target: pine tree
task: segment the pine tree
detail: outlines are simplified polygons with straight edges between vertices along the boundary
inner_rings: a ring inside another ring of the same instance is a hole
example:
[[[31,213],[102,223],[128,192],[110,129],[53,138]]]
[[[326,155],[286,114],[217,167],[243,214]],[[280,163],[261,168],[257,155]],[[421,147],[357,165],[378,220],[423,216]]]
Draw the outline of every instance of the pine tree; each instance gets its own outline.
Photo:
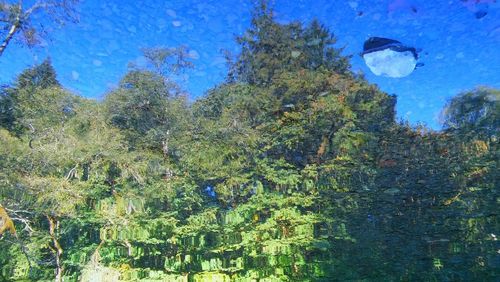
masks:
[[[55,70],[51,63],[51,59],[47,58],[40,64],[28,69],[24,70],[17,78],[15,85],[16,89],[30,89],[32,90],[37,88],[41,89],[45,89],[51,87],[59,87],[61,86],[57,79]]]

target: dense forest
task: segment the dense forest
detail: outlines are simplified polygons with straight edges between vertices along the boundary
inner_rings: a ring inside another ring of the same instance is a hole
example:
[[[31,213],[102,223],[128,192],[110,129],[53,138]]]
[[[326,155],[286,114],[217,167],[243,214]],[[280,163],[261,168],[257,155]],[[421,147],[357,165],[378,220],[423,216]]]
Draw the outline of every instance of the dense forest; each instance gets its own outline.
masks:
[[[442,111],[443,130],[437,131],[395,120],[396,96],[385,94],[360,74],[351,72],[350,61],[335,44],[336,38],[320,22],[282,24],[275,21],[272,10],[264,5],[254,10],[251,26],[237,41],[242,52],[228,58],[229,72],[225,81],[191,103],[176,78],[180,72],[192,66],[185,48],[149,48],[142,51],[150,64],[143,67],[131,66],[118,85],[99,102],[73,94],[60,84],[49,59],[22,72],[13,83],[0,90],[0,281],[493,281],[500,276],[500,255],[498,209],[500,202],[498,187],[500,90],[483,87],[457,94]]]

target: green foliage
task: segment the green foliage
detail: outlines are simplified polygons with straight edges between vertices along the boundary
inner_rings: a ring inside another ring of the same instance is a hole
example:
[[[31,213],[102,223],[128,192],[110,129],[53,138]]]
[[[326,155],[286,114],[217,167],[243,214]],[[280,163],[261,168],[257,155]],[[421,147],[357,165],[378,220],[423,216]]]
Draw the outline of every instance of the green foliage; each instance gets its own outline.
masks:
[[[17,81],[15,85],[17,89],[28,89],[33,90],[37,88],[45,89],[56,86],[61,86],[56,77],[56,73],[51,63],[50,57],[48,58],[39,65],[37,65],[24,71],[18,76]]]
[[[461,132],[465,135],[474,135],[470,137],[488,138],[492,136],[498,137],[500,120],[499,114],[500,110],[500,93],[497,89],[484,88],[478,88],[472,91],[462,93],[449,101],[443,112],[444,120],[444,126],[451,130],[456,130]]]
[[[175,152],[175,140],[179,140],[187,128],[190,117],[185,96],[181,92],[179,87],[173,80],[173,75],[182,69],[191,66],[187,60],[184,48],[176,49],[170,49],[155,48],[142,50],[153,66],[153,70],[132,68],[121,81],[119,87],[107,95],[104,104],[106,111],[106,118],[109,123],[125,132],[131,148],[140,147],[151,149],[161,149],[165,155]]]
[[[276,22],[273,15],[273,10],[269,2],[262,0],[256,7],[253,13],[252,24],[245,34],[237,38],[242,50],[235,63],[231,65],[230,79],[257,85],[269,85],[275,77],[283,72],[305,69],[312,70],[323,68],[340,73],[349,73],[349,59],[340,55],[341,50],[331,47],[337,41],[330,32],[317,21],[313,21],[306,29],[299,23],[295,22],[283,25]]]
[[[14,108],[14,103],[13,98],[11,94],[12,89],[7,87],[2,87],[0,90],[0,127],[12,130],[14,126],[15,119]]]
[[[70,94],[61,90],[59,82],[57,80],[55,71],[51,64],[50,59],[46,59],[42,64],[27,69],[18,76],[13,87],[6,87],[2,89],[2,93],[0,99],[0,116],[1,126],[10,130],[20,132],[25,130],[29,127],[34,132],[36,126],[30,123],[35,117],[42,117],[52,119],[57,119],[65,114],[70,114],[72,105]],[[46,116],[41,114],[46,109],[52,113]]]
[[[251,28],[239,41],[243,50],[232,67],[233,77],[190,105],[175,81],[178,72],[189,65],[185,48],[154,48],[142,50],[149,63],[143,68],[132,67],[117,87],[101,103],[73,95],[59,85],[49,61],[24,72],[13,85],[2,92],[0,103],[0,203],[8,215],[0,223],[12,219],[18,238],[4,232],[0,240],[0,280],[52,281],[58,271],[66,281],[446,281],[493,281],[498,275],[498,150],[498,90],[483,88],[462,94],[451,100],[445,111],[446,129],[439,132],[394,121],[396,99],[348,71],[349,60],[331,46],[336,39],[316,21],[305,27],[298,23],[280,24],[273,20],[272,11],[263,0],[255,13]]]
[[[141,136],[156,134],[155,128],[166,123],[165,111],[168,95],[168,89],[166,89],[162,78],[150,72],[145,72],[133,71],[126,76],[122,81],[119,89],[107,95],[105,103],[109,122],[118,128],[129,132],[130,138],[133,142]]]

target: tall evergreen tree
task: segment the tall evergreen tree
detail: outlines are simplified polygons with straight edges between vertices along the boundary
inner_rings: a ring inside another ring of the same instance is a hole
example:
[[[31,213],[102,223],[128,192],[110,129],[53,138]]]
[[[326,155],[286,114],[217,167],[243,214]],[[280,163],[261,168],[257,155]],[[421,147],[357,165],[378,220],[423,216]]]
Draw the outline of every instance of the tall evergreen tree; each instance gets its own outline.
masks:
[[[54,95],[60,95],[67,96],[68,93],[61,90],[61,86],[57,79],[56,72],[51,62],[49,57],[40,64],[24,70],[16,79],[12,87],[7,87],[2,90],[2,95],[1,99],[3,120],[6,120],[2,127],[15,131],[19,134],[30,127],[27,119],[33,118],[36,115],[41,115],[45,111],[50,112],[53,108],[55,116],[62,116],[70,114],[71,106],[71,102],[69,96],[61,101],[53,101],[50,97]]]
[[[231,73],[239,81],[260,85],[269,85],[274,77],[285,71],[313,70],[322,67],[340,73],[348,73],[349,67],[349,62],[347,57],[341,55],[341,49],[336,49],[332,45],[336,43],[336,38],[315,19],[306,29],[300,23],[294,22],[287,24],[280,24],[275,21],[272,5],[267,0],[263,0],[254,8],[251,26],[244,35],[237,38],[237,42],[241,47],[241,53],[231,66]]]
[[[40,64],[28,69],[24,70],[17,78],[14,86],[18,89],[31,89],[38,88],[43,89],[51,87],[59,87],[61,86],[57,79],[55,70],[51,63],[51,59],[47,58]]]

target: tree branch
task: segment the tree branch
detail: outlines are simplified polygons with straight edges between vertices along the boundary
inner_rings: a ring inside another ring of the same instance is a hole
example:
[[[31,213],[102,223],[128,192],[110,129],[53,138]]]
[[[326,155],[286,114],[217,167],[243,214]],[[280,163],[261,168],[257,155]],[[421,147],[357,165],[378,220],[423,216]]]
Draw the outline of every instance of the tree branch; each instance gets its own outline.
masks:
[[[51,7],[55,7],[59,6],[55,4],[44,3],[41,1],[37,1],[34,5],[27,10],[26,11],[23,15],[23,19],[27,19],[31,14],[38,10],[43,8],[44,9]]]
[[[2,55],[4,51],[7,46],[19,29],[21,21],[21,12],[19,12],[15,20],[10,28],[8,33],[6,37],[0,46],[0,56]]]
[[[1,7],[2,15],[0,22],[3,22],[3,27],[8,31],[0,45],[0,57],[12,39],[19,30],[29,28],[31,27],[29,20],[32,14],[40,10],[45,10],[53,17],[55,22],[62,22],[66,19],[73,18],[71,14],[72,10],[70,6],[74,3],[78,2],[78,0],[66,1],[68,0],[60,1],[56,1],[38,0],[29,8],[24,11],[22,5],[22,0],[19,0],[17,4],[13,5],[7,4]]]

